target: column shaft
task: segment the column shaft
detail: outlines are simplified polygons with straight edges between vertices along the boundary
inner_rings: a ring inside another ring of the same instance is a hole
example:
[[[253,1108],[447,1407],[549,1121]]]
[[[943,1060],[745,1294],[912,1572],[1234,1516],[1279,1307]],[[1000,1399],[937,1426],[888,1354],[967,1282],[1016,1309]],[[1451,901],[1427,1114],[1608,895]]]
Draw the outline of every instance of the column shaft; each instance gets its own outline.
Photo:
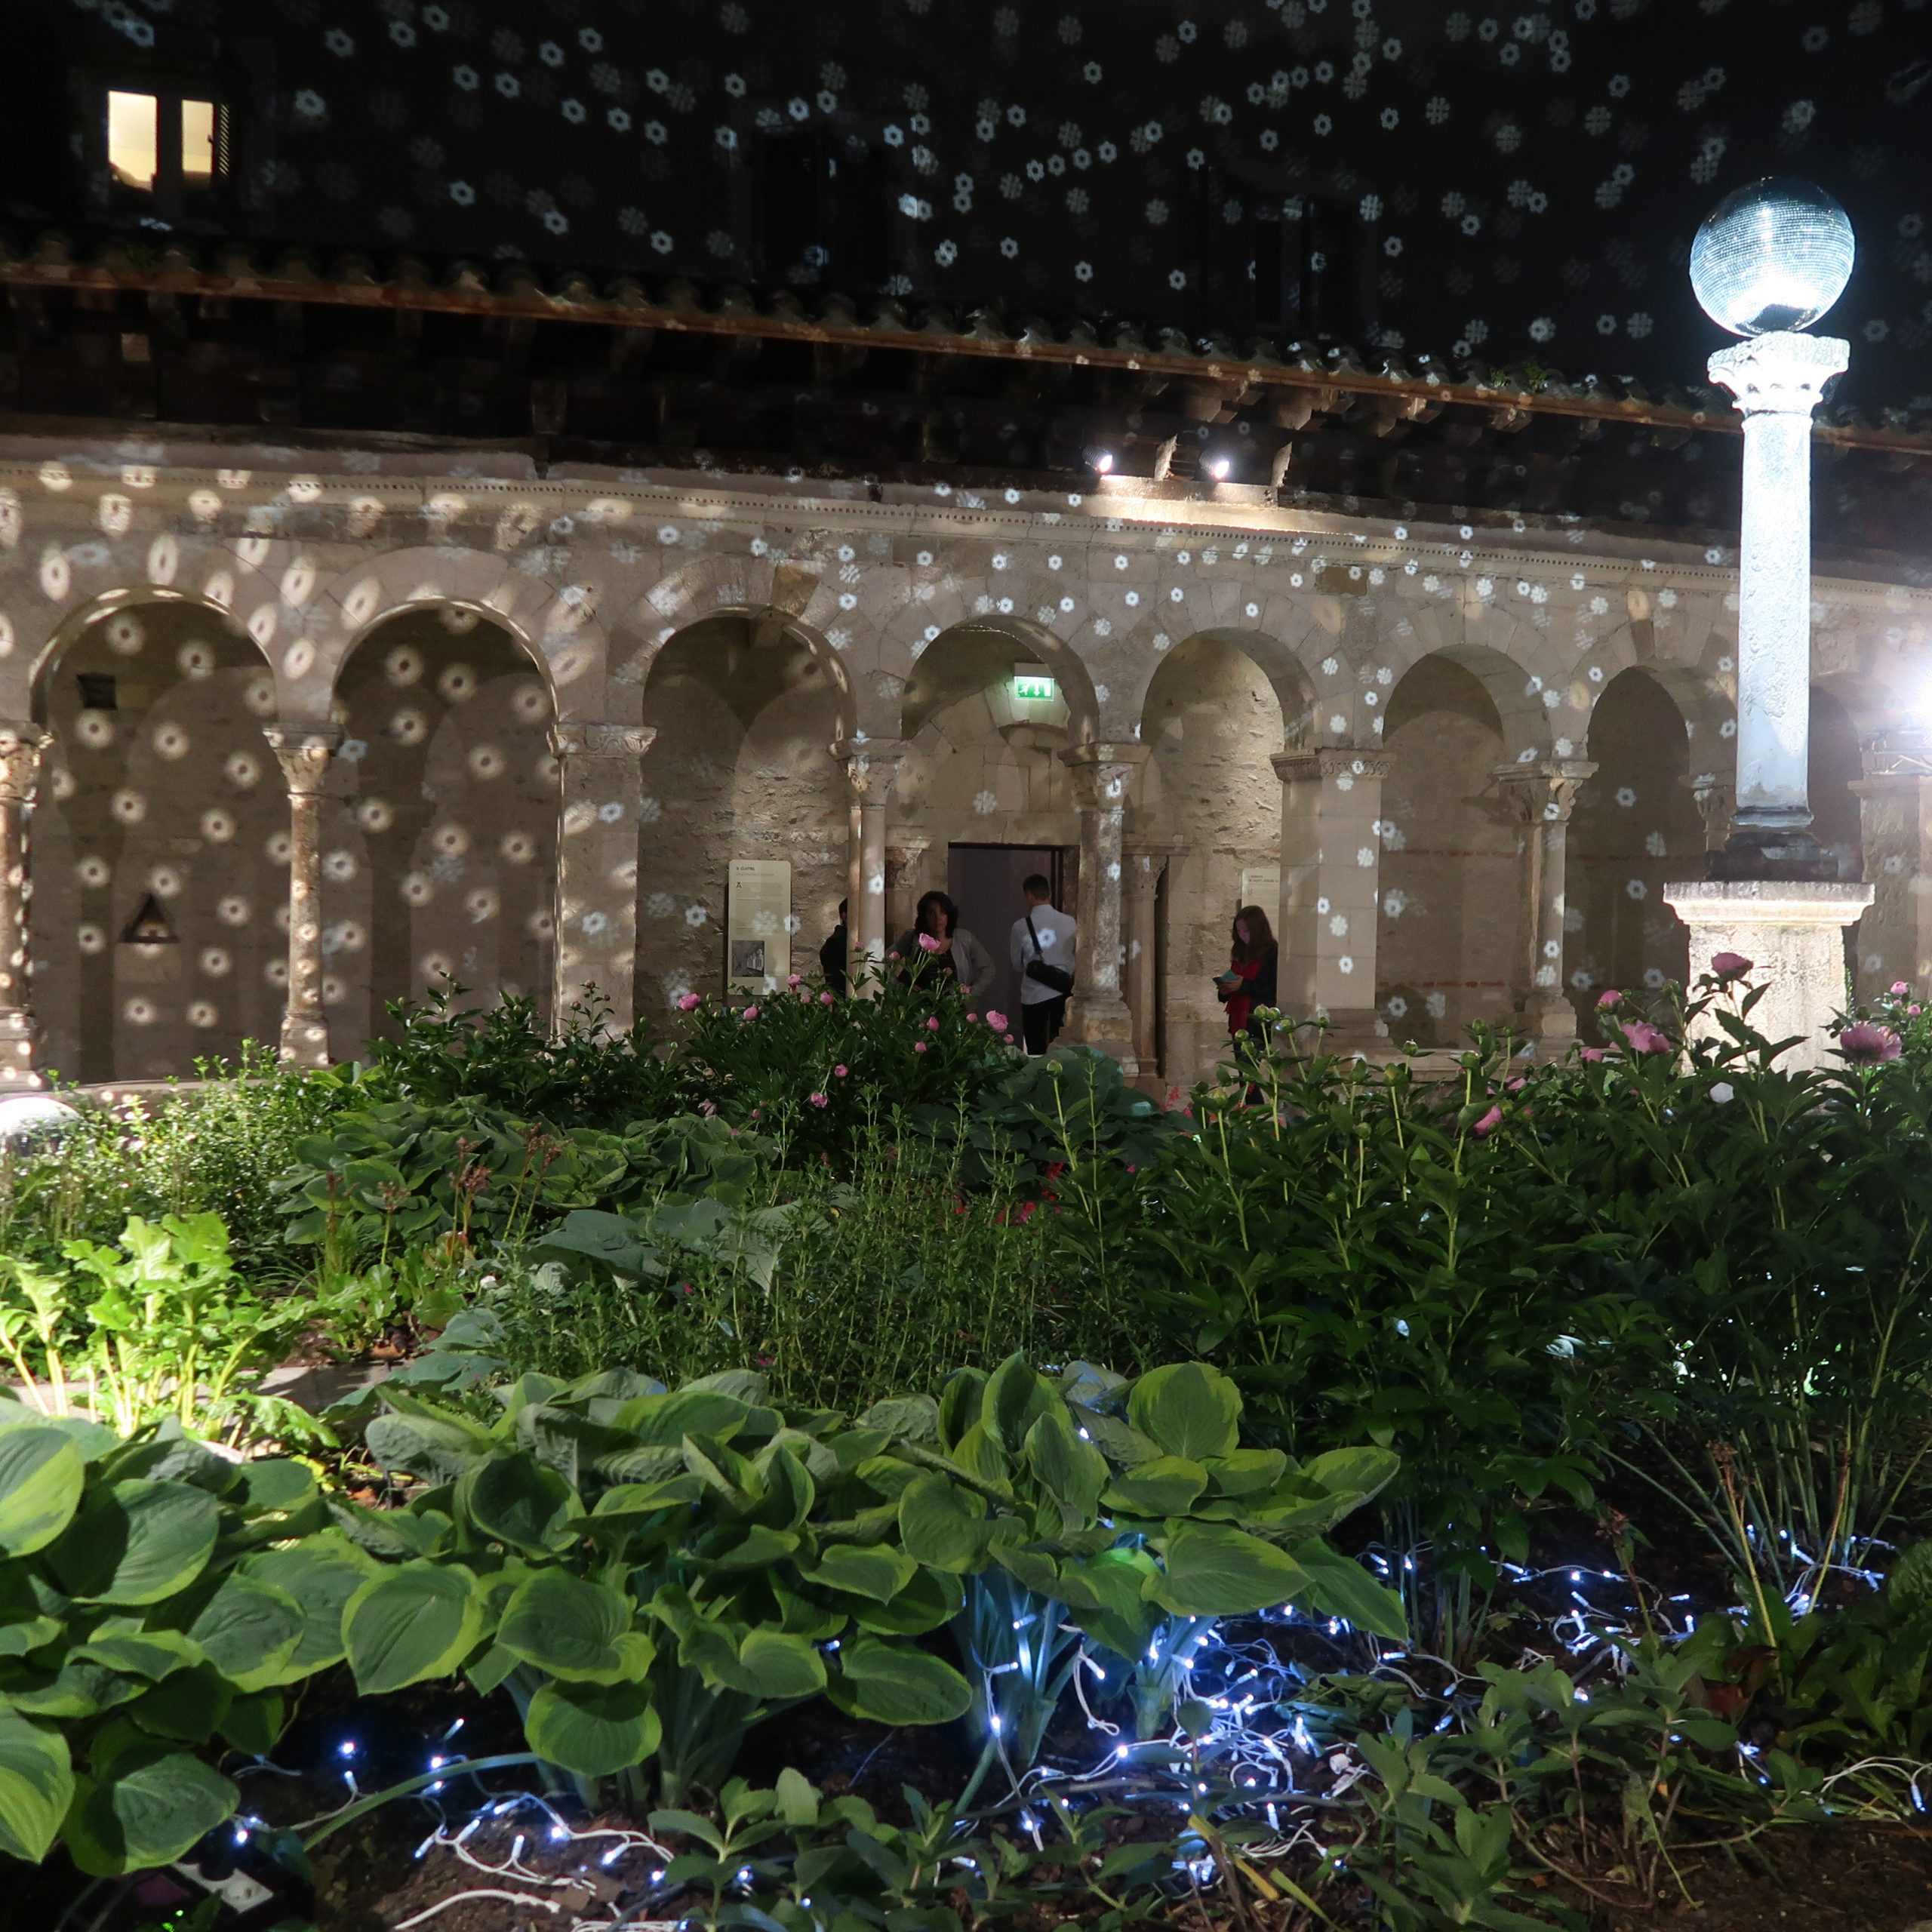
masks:
[[[1142,1075],[1155,1072],[1161,1059],[1158,1034],[1157,968],[1158,947],[1157,912],[1159,882],[1168,862],[1165,852],[1141,850],[1128,853],[1124,860],[1126,914],[1127,998],[1131,1017],[1131,1038],[1134,1057]]]
[[[1064,1032],[1069,1041],[1098,1048],[1118,1057],[1129,1075],[1138,1071],[1133,1048],[1132,1017],[1121,990],[1123,838],[1126,805],[1134,773],[1150,755],[1147,748],[1135,743],[1103,743],[1075,747],[1061,755],[1073,771],[1081,831],[1075,979]]]
[[[553,961],[552,1027],[561,1034],[577,1007],[593,1001],[608,1009],[605,1026],[613,1035],[629,1031],[636,1017],[635,964],[642,758],[656,737],[655,727],[561,721],[552,728],[552,746],[558,761],[559,811]]]
[[[1865,776],[1850,786],[1860,801],[1865,880],[1873,888],[1874,900],[1860,921],[1857,943],[1858,995],[1867,998],[1901,980],[1920,989],[1932,976],[1932,757],[1916,744],[1907,750],[1880,743],[1865,752]]]
[[[31,1008],[29,903],[32,892],[28,824],[43,751],[50,734],[30,723],[0,723],[0,1091],[38,1088],[44,1084],[32,1065],[35,1031]]]
[[[1575,1037],[1575,1013],[1564,992],[1564,960],[1567,902],[1567,832],[1578,790],[1597,768],[1588,761],[1565,760],[1500,768],[1496,776],[1519,824],[1522,872],[1517,1002],[1524,1029],[1531,1038],[1560,1045]]]
[[[323,794],[329,763],[343,736],[340,727],[276,725],[265,728],[265,735],[281,768],[288,795],[291,822],[288,983],[279,1050],[282,1060],[294,1066],[321,1067],[331,1062],[331,1040],[322,995],[323,968],[321,826]]]
[[[851,851],[848,865],[848,985],[851,991],[863,993],[875,989],[891,935],[887,931],[887,801],[907,748],[899,740],[853,740],[835,743],[832,751],[844,764],[851,792]]]
[[[1395,761],[1387,752],[1342,746],[1283,753],[1272,761],[1282,785],[1278,992],[1283,1011],[1296,1021],[1326,1020],[1331,1045],[1363,1048],[1376,1038],[1379,872],[1383,786]]]

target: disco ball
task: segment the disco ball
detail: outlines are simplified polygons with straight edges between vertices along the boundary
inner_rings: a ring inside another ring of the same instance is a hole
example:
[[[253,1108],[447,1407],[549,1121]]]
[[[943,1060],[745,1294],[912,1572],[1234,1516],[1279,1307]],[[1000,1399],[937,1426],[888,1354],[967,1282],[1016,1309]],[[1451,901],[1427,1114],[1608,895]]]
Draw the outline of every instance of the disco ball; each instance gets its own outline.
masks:
[[[77,1109],[45,1093],[19,1093],[0,1098],[0,1144],[20,1153],[30,1150],[37,1141],[55,1140],[82,1118]]]
[[[1694,292],[1706,313],[1726,330],[1743,337],[1804,328],[1827,311],[1843,293],[1852,270],[1856,249],[1851,224],[1842,207],[1827,192],[1807,181],[1784,178],[1760,180],[1729,195],[1709,216],[1694,239],[1689,269]]]

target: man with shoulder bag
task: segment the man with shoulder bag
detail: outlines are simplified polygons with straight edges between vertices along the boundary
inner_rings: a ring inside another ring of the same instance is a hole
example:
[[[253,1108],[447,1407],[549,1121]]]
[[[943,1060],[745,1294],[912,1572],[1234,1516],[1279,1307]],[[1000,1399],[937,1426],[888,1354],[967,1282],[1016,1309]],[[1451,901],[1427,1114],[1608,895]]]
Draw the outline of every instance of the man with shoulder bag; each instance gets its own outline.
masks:
[[[1021,976],[1020,997],[1023,1038],[1029,1054],[1044,1054],[1063,1023],[1068,998],[1074,984],[1075,922],[1053,906],[1050,881],[1043,875],[1034,873],[1022,882],[1028,910],[1012,927],[1010,963]]]

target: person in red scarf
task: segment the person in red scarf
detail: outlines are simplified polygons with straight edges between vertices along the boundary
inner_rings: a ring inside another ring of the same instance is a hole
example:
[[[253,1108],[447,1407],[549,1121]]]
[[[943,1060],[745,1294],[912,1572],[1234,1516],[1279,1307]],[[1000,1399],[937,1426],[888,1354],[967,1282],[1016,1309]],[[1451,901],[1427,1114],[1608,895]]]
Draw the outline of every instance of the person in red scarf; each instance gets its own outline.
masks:
[[[1262,1025],[1254,1016],[1259,1008],[1274,1008],[1278,1004],[1277,979],[1278,947],[1268,917],[1262,907],[1251,905],[1240,909],[1232,921],[1231,958],[1229,970],[1217,978],[1217,997],[1226,1004],[1230,1035],[1238,1041],[1245,1032],[1260,1041],[1265,1038]]]

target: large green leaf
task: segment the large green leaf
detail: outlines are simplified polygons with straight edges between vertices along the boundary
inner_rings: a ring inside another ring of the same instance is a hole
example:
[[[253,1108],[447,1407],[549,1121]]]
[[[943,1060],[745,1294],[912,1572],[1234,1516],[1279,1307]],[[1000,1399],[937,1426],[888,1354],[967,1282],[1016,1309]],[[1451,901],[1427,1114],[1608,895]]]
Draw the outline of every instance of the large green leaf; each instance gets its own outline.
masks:
[[[922,1474],[904,1489],[898,1501],[898,1524],[903,1548],[916,1561],[946,1571],[963,1574],[979,1567],[986,1543],[986,1504],[980,1496],[937,1474]]]
[[[737,1434],[749,1418],[752,1405],[732,1395],[716,1390],[686,1388],[665,1395],[647,1396],[624,1404],[617,1413],[616,1426],[634,1434],[641,1445],[676,1448],[687,1435],[723,1443]]]
[[[971,1705],[972,1694],[964,1677],[944,1662],[918,1650],[863,1638],[845,1646],[839,1654],[840,1671],[827,1683],[828,1696],[848,1715],[899,1726],[947,1722],[962,1715]]]
[[[1115,1509],[1142,1517],[1164,1517],[1186,1515],[1206,1489],[1209,1473],[1202,1464],[1178,1457],[1163,1455],[1115,1475],[1103,1492],[1105,1503]]]
[[[386,1383],[380,1392],[392,1412],[377,1417],[367,1426],[365,1438],[372,1459],[382,1468],[402,1470],[437,1481],[451,1480],[481,1465],[494,1453],[497,1444],[489,1432],[466,1418],[444,1411]]]
[[[387,1692],[457,1671],[482,1633],[482,1604],[475,1577],[465,1566],[414,1560],[363,1584],[349,1600],[343,1614],[346,1649],[358,1688],[366,1696]]]
[[[1183,1521],[1174,1526],[1165,1540],[1162,1575],[1149,1581],[1147,1595],[1174,1614],[1213,1616],[1240,1614],[1305,1598],[1309,1582],[1306,1574],[1294,1560],[1272,1545],[1229,1526]]]
[[[85,1792],[76,1815],[70,1814],[66,1836],[82,1870],[103,1875],[142,1870],[172,1863],[235,1810],[239,1795],[234,1785],[196,1757],[158,1744],[137,1744],[122,1752]]]
[[[1294,1545],[1292,1554],[1309,1580],[1303,1603],[1322,1614],[1343,1619],[1354,1626],[1396,1642],[1407,1640],[1405,1614],[1398,1595],[1373,1579],[1361,1564],[1318,1539],[1309,1539]]]
[[[1090,1441],[1082,1440],[1066,1405],[1056,1401],[1038,1416],[1025,1438],[1024,1452],[1029,1466],[1060,1508],[1065,1527],[1070,1530],[1088,1527],[1094,1523],[1097,1502],[1109,1474],[1105,1458]]]
[[[541,1686],[531,1699],[525,1718],[525,1734],[531,1749],[541,1757],[579,1776],[601,1777],[641,1764],[658,1748],[661,1727],[648,1686],[632,1681],[606,1684],[553,1681]]]
[[[719,1663],[714,1673],[721,1684],[764,1700],[777,1701],[812,1696],[823,1688],[827,1680],[824,1661],[815,1647],[803,1637],[765,1628],[754,1628],[746,1635],[734,1663]]]
[[[54,1427],[29,1424],[0,1429],[0,1551],[11,1557],[30,1554],[52,1542],[69,1524],[80,1501],[85,1481],[85,1459],[78,1444],[66,1433]]]
[[[247,1694],[282,1681],[281,1673],[304,1635],[306,1620],[302,1604],[291,1593],[255,1576],[238,1574],[228,1577],[192,1623],[187,1636],[202,1647],[208,1660],[241,1690]]]
[[[205,1491],[181,1482],[128,1480],[90,1494],[60,1538],[51,1547],[48,1558],[63,1589],[82,1599],[123,1606],[158,1603],[186,1586],[203,1569],[215,1542],[220,1519],[217,1503]]]
[[[1031,1367],[1023,1356],[1017,1352],[1003,1362],[986,1383],[982,1400],[980,1420],[983,1427],[1009,1454],[1017,1455],[1035,1420],[1043,1414],[1061,1406],[1054,1386]]]
[[[1392,1480],[1400,1468],[1401,1458],[1393,1451],[1371,1445],[1333,1450],[1318,1456],[1303,1467],[1302,1476],[1340,1499],[1347,1498],[1350,1509],[1371,1500]]]
[[[469,1473],[458,1487],[459,1503],[481,1534],[533,1555],[553,1554],[569,1545],[575,1534],[573,1525],[583,1512],[576,1491],[553,1469],[544,1466],[528,1453],[519,1451],[499,1455]]]
[[[525,1661],[561,1678],[608,1683],[627,1673],[626,1658],[618,1641],[630,1627],[630,1605],[623,1595],[606,1586],[550,1569],[532,1575],[518,1587],[506,1606],[496,1641]]]
[[[60,1731],[41,1727],[10,1711],[0,1709],[0,1853],[36,1863],[52,1844],[72,1797],[75,1786],[68,1745]]]
[[[296,1647],[285,1662],[280,1681],[292,1682],[339,1661],[344,1655],[343,1611],[349,1599],[364,1583],[380,1573],[377,1562],[339,1533],[331,1530],[288,1547],[262,1552],[248,1558],[245,1573],[289,1594],[300,1605],[305,1622]]]
[[[883,1546],[864,1546],[836,1543],[821,1548],[816,1564],[799,1563],[800,1573],[822,1586],[835,1589],[883,1602],[890,1601],[910,1580],[918,1567],[915,1560],[902,1551]]]
[[[96,1629],[88,1641],[69,1652],[70,1660],[96,1663],[117,1672],[156,1681],[179,1669],[192,1667],[205,1660],[200,1646],[178,1631],[167,1629],[146,1630],[132,1618],[109,1620]]]
[[[1128,1398],[1128,1417],[1134,1429],[1153,1439],[1167,1454],[1198,1463],[1232,1454],[1238,1448],[1241,1401],[1234,1383],[1218,1371],[1203,1362],[1183,1362],[1155,1369],[1134,1383]]]

